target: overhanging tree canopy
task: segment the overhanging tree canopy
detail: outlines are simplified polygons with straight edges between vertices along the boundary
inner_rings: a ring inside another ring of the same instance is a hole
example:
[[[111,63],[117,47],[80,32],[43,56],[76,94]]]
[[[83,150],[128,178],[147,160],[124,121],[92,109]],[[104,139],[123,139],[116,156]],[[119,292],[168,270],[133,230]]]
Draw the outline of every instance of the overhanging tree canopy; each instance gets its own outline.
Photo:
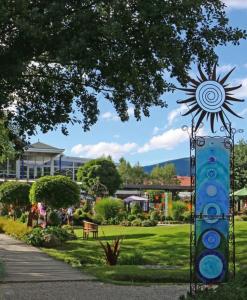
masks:
[[[24,133],[33,134],[38,125],[43,132],[54,129],[58,124],[62,124],[63,133],[67,133],[66,124],[80,121],[85,131],[97,121],[98,113],[97,96],[100,92],[113,104],[122,121],[128,120],[127,108],[130,103],[135,107],[135,115],[138,120],[142,113],[148,117],[150,106],[162,106],[167,105],[161,95],[173,87],[164,77],[168,72],[183,84],[187,83],[187,74],[191,62],[196,61],[211,64],[216,58],[214,47],[230,42],[237,44],[245,35],[244,31],[228,26],[223,2],[219,0],[203,0],[171,1],[159,0],[152,1],[134,0],[97,1],[89,0],[72,1],[68,0],[35,1],[24,0],[18,1],[6,0],[0,2],[0,114],[7,110],[7,117],[18,127],[20,135]]]

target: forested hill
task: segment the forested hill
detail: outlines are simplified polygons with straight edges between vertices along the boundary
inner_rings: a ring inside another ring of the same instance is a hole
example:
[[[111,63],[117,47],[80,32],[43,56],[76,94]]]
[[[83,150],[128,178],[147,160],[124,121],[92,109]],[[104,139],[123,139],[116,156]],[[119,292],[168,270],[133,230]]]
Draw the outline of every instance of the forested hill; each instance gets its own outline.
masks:
[[[179,158],[181,159],[169,160],[171,161],[162,162],[157,164],[146,166],[143,167],[145,172],[148,173],[150,173],[154,167],[158,166],[156,165],[163,166],[171,163],[175,165],[176,171],[177,176],[190,176],[190,158]]]

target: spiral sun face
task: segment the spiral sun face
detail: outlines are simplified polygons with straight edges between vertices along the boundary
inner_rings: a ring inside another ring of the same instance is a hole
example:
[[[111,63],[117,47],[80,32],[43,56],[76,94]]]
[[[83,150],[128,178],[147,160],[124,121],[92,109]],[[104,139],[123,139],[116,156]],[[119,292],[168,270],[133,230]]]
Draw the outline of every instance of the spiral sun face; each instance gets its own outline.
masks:
[[[233,104],[230,102],[242,102],[245,100],[234,98],[230,92],[239,89],[241,85],[233,87],[229,87],[228,88],[229,84],[225,84],[228,78],[235,68],[234,68],[229,72],[222,78],[216,76],[216,64],[215,64],[211,75],[207,78],[199,64],[198,68],[200,75],[197,80],[190,78],[190,88],[179,88],[177,89],[187,92],[185,93],[191,97],[184,100],[177,101],[177,103],[182,104],[186,104],[191,108],[182,116],[185,116],[191,113],[195,113],[193,118],[198,117],[195,127],[196,132],[205,117],[208,119],[210,118],[211,131],[214,132],[214,126],[215,118],[221,121],[226,130],[228,129],[227,123],[226,121],[227,117],[226,112],[230,113],[240,118],[229,106]]]

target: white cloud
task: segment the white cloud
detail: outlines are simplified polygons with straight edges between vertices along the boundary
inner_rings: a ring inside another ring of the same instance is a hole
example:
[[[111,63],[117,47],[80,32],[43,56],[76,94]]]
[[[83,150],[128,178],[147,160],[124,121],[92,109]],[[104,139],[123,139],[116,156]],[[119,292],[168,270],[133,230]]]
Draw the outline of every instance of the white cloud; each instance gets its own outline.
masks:
[[[134,107],[132,106],[128,108],[127,112],[129,116],[129,117],[133,117],[134,115]]]
[[[116,134],[113,136],[115,139],[119,139],[120,137],[120,135],[118,134]]]
[[[225,0],[223,1],[229,8],[242,9],[247,9],[247,1],[245,0]]]
[[[176,109],[173,110],[169,112],[167,120],[168,122],[167,127],[171,126],[175,121],[177,118],[177,117],[181,116],[184,112],[188,110],[188,107],[184,104],[182,105],[181,105]]]
[[[155,135],[160,131],[160,128],[156,126],[153,128],[153,130],[152,134]]]
[[[90,144],[86,145],[80,144],[75,145],[71,150],[72,153],[83,157],[91,158],[95,158],[103,156],[107,156],[109,155],[114,159],[118,159],[126,154],[130,153],[131,152],[137,148],[137,144],[135,143],[128,143],[122,144],[111,142],[112,143],[104,142],[100,142],[96,144]]]
[[[159,135],[155,136],[150,139],[148,143],[144,144],[143,146],[138,149],[138,153],[143,153],[148,152],[154,150],[162,149],[167,150],[171,150],[177,146],[179,144],[189,139],[187,132],[183,131],[180,127],[175,129],[171,129]]]
[[[234,96],[238,98],[243,99],[246,97],[247,97],[247,78],[244,78],[240,79],[236,79],[235,83],[234,81],[234,86],[235,84],[237,85],[242,84],[242,87],[235,91]]]
[[[117,116],[118,115],[111,113],[113,112],[106,112],[102,114],[102,119],[109,121],[117,121],[121,119]]]
[[[233,69],[235,67],[237,67],[230,64],[226,64],[228,65],[224,65],[217,67],[217,73],[226,73]]]
[[[180,144],[186,142],[187,140],[189,144],[189,136],[187,131],[184,131],[180,128],[176,128],[174,129],[170,129],[157,136],[153,136],[147,143],[142,146],[138,148],[137,152],[140,153],[145,153],[150,151],[163,149],[164,150],[172,150]],[[199,129],[197,134],[203,136],[207,133],[205,131],[203,128]],[[188,130],[190,131],[190,127]]]
[[[108,111],[108,112],[103,113],[101,116],[102,119],[109,121],[120,121],[120,119],[118,115],[114,113]],[[132,106],[130,106],[127,111],[127,112],[129,116],[129,117],[133,117],[134,115],[134,107]]]

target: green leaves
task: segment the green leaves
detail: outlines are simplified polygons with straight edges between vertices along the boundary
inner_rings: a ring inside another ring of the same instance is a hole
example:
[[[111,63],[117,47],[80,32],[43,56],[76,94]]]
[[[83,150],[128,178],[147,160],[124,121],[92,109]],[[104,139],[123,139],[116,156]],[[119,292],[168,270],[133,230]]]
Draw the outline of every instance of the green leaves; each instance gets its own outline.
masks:
[[[216,60],[215,47],[229,42],[236,44],[246,36],[246,32],[228,26],[223,4],[220,0],[180,1],[170,1],[156,0],[151,2],[139,0],[93,1],[89,0],[79,1],[62,0],[44,1],[17,1],[5,0],[0,2],[0,38],[2,42],[0,48],[0,110],[10,107],[15,101],[17,108],[15,113],[8,111],[8,117],[20,130],[20,134],[26,133],[30,135],[36,132],[37,125],[44,132],[56,129],[59,124],[64,134],[68,134],[66,126],[69,123],[80,123],[84,130],[89,130],[92,125],[96,123],[99,115],[98,96],[102,96],[113,104],[122,121],[128,120],[127,110],[130,103],[134,106],[136,119],[140,119],[142,115],[149,116],[150,106],[166,106],[163,94],[173,89],[173,85],[163,77],[168,73],[177,78],[182,85],[186,83],[191,62],[197,61],[210,65]]]
[[[30,200],[32,203],[43,202],[51,208],[57,209],[62,208],[66,208],[79,202],[80,198],[80,191],[78,185],[74,182],[68,177],[60,175],[55,176],[45,176],[40,178],[33,183],[30,192]]]
[[[91,160],[79,168],[77,174],[77,180],[82,182],[82,188],[89,192],[89,191],[93,192],[96,196],[100,196],[108,194],[113,195],[120,185],[121,179],[115,165],[110,158],[100,158],[99,159]]]

